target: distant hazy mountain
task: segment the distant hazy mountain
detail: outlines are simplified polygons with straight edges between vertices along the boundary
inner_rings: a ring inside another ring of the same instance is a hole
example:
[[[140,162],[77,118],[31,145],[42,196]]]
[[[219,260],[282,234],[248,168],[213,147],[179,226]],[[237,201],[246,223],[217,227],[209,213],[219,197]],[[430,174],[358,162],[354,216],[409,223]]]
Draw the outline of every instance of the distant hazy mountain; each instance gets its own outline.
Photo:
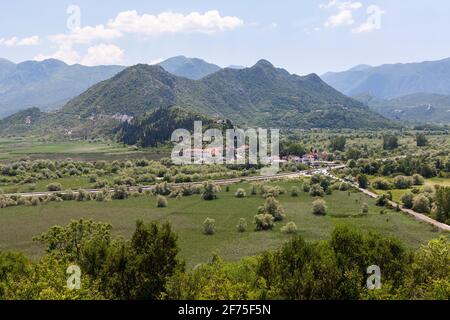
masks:
[[[241,69],[245,69],[246,68],[245,66],[237,65],[231,65],[226,68],[241,70]]]
[[[450,124],[450,95],[443,95],[424,93],[417,93],[397,98],[385,100],[381,99],[377,99],[368,95],[362,95],[356,98],[362,102],[368,104],[370,108],[386,117],[391,119],[408,121],[413,122],[444,124]]]
[[[198,80],[202,78],[218,71],[222,68],[214,64],[209,63],[203,60],[196,58],[188,58],[184,56],[179,56],[170,58],[158,64],[162,67],[167,71],[177,76],[184,77],[194,80]]]
[[[99,82],[110,78],[125,68],[121,66],[107,66],[89,67],[78,65],[74,65],[70,66],[61,61],[52,59],[40,62],[34,61],[27,61],[22,63],[16,64],[4,59],[0,59],[0,118],[30,107],[37,107],[43,110],[53,110],[64,105],[66,102],[80,94],[93,85]]]
[[[379,128],[395,126],[392,122],[372,111],[361,103],[345,96],[326,84],[315,74],[302,77],[290,74],[285,69],[277,69],[268,61],[262,60],[252,67],[240,70],[226,68],[199,80],[191,80],[184,77],[178,77],[166,71],[158,65],[138,65],[130,67],[110,79],[95,85],[79,96],[73,99],[59,111],[44,119],[40,116],[38,120],[29,125],[29,130],[48,128],[54,130],[70,130],[74,136],[80,134],[111,131],[118,119],[126,119],[139,118],[158,109],[176,106],[194,113],[217,119],[227,119],[240,126],[260,126],[268,128]]]
[[[417,93],[430,93],[446,95],[450,95],[450,58],[442,60],[418,63],[396,64],[392,64],[373,67],[365,65],[361,65],[344,72],[332,72],[324,74],[321,79],[336,89],[349,96],[358,96],[364,94],[369,94],[379,99],[389,99]]]

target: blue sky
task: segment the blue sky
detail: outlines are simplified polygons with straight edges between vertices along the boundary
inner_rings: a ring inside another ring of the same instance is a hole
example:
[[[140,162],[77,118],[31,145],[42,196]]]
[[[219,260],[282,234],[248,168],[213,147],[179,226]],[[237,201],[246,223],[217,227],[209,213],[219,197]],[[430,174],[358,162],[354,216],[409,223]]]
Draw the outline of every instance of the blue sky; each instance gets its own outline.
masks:
[[[0,4],[0,57],[17,62],[34,59],[40,60],[52,57],[58,58],[70,63],[80,63],[88,65],[149,63],[177,55],[198,57],[225,67],[232,64],[250,66],[263,57],[293,73],[302,74],[344,70],[359,64],[377,65],[386,63],[411,62],[442,59],[450,56],[450,2],[446,0],[421,1],[417,0],[362,0],[358,1],[322,0],[314,1],[218,0],[176,1],[98,0],[94,1],[76,0],[69,1],[61,0],[2,0]],[[76,5],[80,10],[80,20],[74,10],[68,15],[67,10],[70,5]]]

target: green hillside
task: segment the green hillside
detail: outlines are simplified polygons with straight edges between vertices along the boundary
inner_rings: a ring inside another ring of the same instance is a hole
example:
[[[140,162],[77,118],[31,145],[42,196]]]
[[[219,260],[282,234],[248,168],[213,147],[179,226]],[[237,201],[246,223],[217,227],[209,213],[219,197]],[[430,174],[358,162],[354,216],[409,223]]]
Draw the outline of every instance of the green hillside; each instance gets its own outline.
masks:
[[[50,130],[54,132],[70,130],[73,135],[100,134],[110,134],[120,124],[120,120],[138,117],[157,109],[175,106],[210,117],[230,120],[237,125],[288,128],[378,128],[393,127],[394,123],[373,112],[361,103],[338,92],[326,84],[315,74],[302,77],[290,74],[285,70],[276,68],[267,61],[262,60],[252,67],[240,70],[226,68],[200,80],[192,80],[170,74],[160,66],[138,65],[126,69],[112,78],[95,85],[79,96],[73,99],[60,110],[49,116],[48,121],[43,121],[40,126],[31,127],[30,130]]]

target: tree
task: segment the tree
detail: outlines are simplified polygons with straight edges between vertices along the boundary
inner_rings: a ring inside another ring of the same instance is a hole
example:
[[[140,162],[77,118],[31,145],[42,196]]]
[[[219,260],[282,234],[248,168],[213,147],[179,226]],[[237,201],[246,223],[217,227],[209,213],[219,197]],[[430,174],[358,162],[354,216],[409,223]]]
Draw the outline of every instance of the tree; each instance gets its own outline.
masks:
[[[39,236],[34,238],[34,240],[46,246],[46,252],[53,254],[62,259],[65,259],[82,265],[86,265],[86,269],[98,269],[98,263],[94,263],[97,267],[90,266],[93,262],[89,260],[89,255],[85,255],[89,244],[95,244],[97,248],[108,246],[111,241],[111,234],[112,226],[106,223],[96,222],[89,220],[79,219],[81,220],[73,220],[66,226],[55,226],[46,232]]]
[[[62,187],[60,183],[52,183],[48,185],[47,186],[47,190],[51,192],[60,191],[62,190]]]
[[[120,239],[114,241],[109,250],[108,257],[102,272],[102,287],[107,298],[114,299],[137,300],[152,300],[159,299],[164,294],[167,281],[179,270],[183,270],[185,265],[176,258],[179,252],[177,244],[177,236],[172,232],[170,224],[166,224],[160,225],[154,222],[146,224],[139,220],[136,224],[136,229],[133,234],[131,240],[127,241]]]
[[[302,144],[298,143],[291,143],[286,146],[285,151],[286,154],[289,155],[301,157],[305,154],[306,154],[306,150],[304,146]]]
[[[272,215],[275,221],[279,221],[283,220],[285,216],[284,209],[278,201],[273,197],[269,196],[266,200],[263,206],[259,208],[259,213],[263,214],[267,214]]]
[[[423,147],[428,145],[428,140],[425,134],[423,133],[418,133],[416,136],[416,143],[418,147]]]
[[[204,183],[204,191],[202,195],[202,199],[205,200],[209,201],[214,200],[218,198],[217,194],[220,190],[220,187],[216,185],[211,181],[209,181]]]
[[[429,213],[430,211],[430,200],[425,195],[421,194],[415,197],[414,196],[412,209],[420,213]]]
[[[360,188],[365,189],[368,187],[368,183],[369,183],[367,176],[363,174],[362,174],[357,177],[358,184]]]
[[[414,194],[412,192],[408,192],[404,194],[403,194],[401,198],[402,203],[405,208],[410,209],[413,207]]]
[[[435,214],[438,221],[449,224],[450,222],[450,187],[438,187],[437,186],[435,200],[436,198],[436,210]]]
[[[310,191],[309,193],[311,197],[323,197],[324,195],[324,189],[320,186],[322,185],[317,184],[313,184],[310,189]]]
[[[397,189],[407,189],[411,187],[413,183],[413,179],[412,177],[400,176],[396,176],[394,179],[394,184]]]
[[[413,177],[413,184],[416,185],[423,185],[425,181],[424,177],[419,174],[414,174]]]
[[[333,152],[336,151],[343,151],[345,150],[346,142],[346,138],[343,136],[335,136],[330,139],[330,143],[329,147]]]
[[[383,149],[386,150],[393,150],[398,148],[398,137],[394,135],[387,135],[383,136]]]
[[[273,229],[274,225],[274,220],[275,220],[273,216],[269,214],[259,214],[255,216],[254,221],[254,222],[256,226],[255,230],[258,231],[262,231],[269,230]]]

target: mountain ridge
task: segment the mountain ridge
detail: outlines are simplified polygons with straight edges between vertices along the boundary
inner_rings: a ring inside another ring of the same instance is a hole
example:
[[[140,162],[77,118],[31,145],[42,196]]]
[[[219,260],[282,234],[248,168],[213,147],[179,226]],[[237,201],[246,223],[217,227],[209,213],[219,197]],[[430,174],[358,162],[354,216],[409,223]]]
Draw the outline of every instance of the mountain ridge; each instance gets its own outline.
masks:
[[[90,67],[79,65],[68,65],[60,60],[52,59],[41,61],[26,61],[16,64],[5,59],[0,61],[0,117],[4,117],[26,109],[30,107],[37,107],[47,111],[52,111],[63,105],[72,98],[80,94],[93,85],[98,82],[109,78],[125,68],[121,66],[102,66]]]
[[[390,99],[421,92],[450,95],[450,58],[446,58],[440,60],[409,63],[386,64],[375,67],[365,66],[362,68],[358,66],[342,72],[329,72],[322,75],[321,78],[330,85],[345,94],[351,96],[355,96],[363,94],[370,94],[380,99]]]

